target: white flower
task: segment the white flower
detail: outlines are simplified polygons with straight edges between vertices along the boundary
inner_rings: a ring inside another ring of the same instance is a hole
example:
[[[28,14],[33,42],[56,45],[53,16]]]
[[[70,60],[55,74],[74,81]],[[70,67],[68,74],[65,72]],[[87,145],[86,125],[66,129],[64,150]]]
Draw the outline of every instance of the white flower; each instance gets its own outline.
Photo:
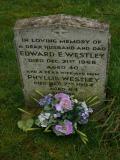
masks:
[[[46,113],[44,114],[46,119],[49,119],[50,115],[50,113]]]
[[[55,118],[57,118],[61,117],[61,114],[60,113],[55,113],[57,114],[53,114],[54,119]]]
[[[86,101],[82,102],[81,101],[81,106],[86,110],[84,111],[88,111],[88,108],[85,102]]]
[[[48,125],[49,120],[50,116],[50,113],[41,113],[38,117],[39,123],[40,121],[40,126],[43,127],[47,127]]]
[[[76,99],[73,100],[74,103],[78,103],[78,100]]]
[[[81,103],[82,107],[84,108],[85,112],[92,113],[93,112],[92,108],[88,108],[87,104],[84,102],[86,101],[82,102]]]

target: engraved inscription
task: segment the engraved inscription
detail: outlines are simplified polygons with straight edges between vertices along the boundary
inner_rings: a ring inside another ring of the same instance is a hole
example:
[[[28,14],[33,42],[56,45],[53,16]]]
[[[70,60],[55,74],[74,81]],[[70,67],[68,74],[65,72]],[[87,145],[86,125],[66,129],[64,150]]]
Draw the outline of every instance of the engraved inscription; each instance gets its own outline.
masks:
[[[78,28],[66,26],[62,30],[54,28],[54,24],[53,26],[47,26],[36,28],[33,27],[31,28],[19,30],[15,30],[16,38],[16,44],[18,57],[20,64],[21,72],[24,86],[24,90],[25,94],[29,95],[35,89],[40,89],[44,93],[64,91],[74,94],[78,95],[84,98],[93,95],[97,95],[101,98],[103,98],[104,94],[106,78],[107,57],[108,51],[108,37],[109,35],[108,30],[102,32],[97,29],[91,29],[86,27],[82,27]],[[59,34],[56,33],[59,32]]]

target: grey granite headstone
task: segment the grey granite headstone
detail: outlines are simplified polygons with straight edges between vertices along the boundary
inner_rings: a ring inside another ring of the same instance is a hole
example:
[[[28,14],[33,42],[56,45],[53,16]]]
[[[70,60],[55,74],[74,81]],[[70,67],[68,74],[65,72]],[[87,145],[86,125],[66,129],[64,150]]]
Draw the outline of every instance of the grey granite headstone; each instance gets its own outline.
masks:
[[[107,76],[107,70],[109,47],[109,41],[110,37],[109,30],[109,26],[104,23],[99,23],[98,21],[74,16],[58,15],[53,15],[51,16],[45,16],[41,17],[18,20],[15,25],[14,29],[16,50],[21,73],[21,77],[23,82],[23,87],[25,98],[27,103],[30,104],[30,97],[34,95],[34,90],[38,89],[44,94],[58,92],[62,92],[66,91],[70,93],[74,94],[79,97],[84,98],[91,96],[97,95],[102,101],[105,97],[105,88]]]

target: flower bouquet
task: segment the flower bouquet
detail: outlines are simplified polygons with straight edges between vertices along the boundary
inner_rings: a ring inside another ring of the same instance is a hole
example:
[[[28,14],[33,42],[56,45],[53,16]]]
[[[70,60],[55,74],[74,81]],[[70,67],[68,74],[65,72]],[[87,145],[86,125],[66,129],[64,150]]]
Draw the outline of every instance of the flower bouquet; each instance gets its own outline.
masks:
[[[79,130],[78,129],[78,125],[85,125],[88,121],[90,115],[93,111],[92,108],[87,105],[94,101],[97,98],[95,97],[89,98],[85,101],[82,101],[82,102],[78,100],[72,95],[71,96],[67,94],[63,93],[58,93],[54,95],[52,94],[50,94],[43,96],[38,100],[34,98],[33,98],[38,104],[41,110],[40,111],[37,115],[33,115],[33,117],[29,119],[25,120],[18,121],[18,127],[24,131],[37,130],[35,129],[43,128],[44,132],[49,132],[53,131],[57,136],[68,136],[72,134],[77,133],[80,135],[82,141],[85,143],[88,141],[87,136]],[[27,112],[22,109],[19,108],[19,110],[27,114],[32,114],[28,112]],[[37,128],[32,128],[33,124],[35,126],[37,126]],[[37,93],[41,94],[38,90]],[[93,103],[91,106],[94,105]]]

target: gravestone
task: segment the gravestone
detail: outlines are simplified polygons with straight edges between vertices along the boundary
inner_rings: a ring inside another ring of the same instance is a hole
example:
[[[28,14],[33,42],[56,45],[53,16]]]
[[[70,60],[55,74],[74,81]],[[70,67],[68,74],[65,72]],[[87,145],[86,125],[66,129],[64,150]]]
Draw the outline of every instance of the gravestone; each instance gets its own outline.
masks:
[[[108,55],[109,51],[109,42],[110,36],[109,31],[109,27],[106,23],[101,23],[95,20],[91,20],[84,18],[74,16],[58,15],[53,15],[51,16],[45,16],[41,17],[18,20],[15,25],[14,29],[16,50],[21,73],[21,77],[23,84],[23,89],[25,97],[27,104],[31,104],[31,96],[34,96],[34,90],[39,89],[44,94],[60,92],[66,91],[75,95],[81,98],[85,98],[89,96],[97,95],[102,102],[105,97],[105,88],[107,76]]]

